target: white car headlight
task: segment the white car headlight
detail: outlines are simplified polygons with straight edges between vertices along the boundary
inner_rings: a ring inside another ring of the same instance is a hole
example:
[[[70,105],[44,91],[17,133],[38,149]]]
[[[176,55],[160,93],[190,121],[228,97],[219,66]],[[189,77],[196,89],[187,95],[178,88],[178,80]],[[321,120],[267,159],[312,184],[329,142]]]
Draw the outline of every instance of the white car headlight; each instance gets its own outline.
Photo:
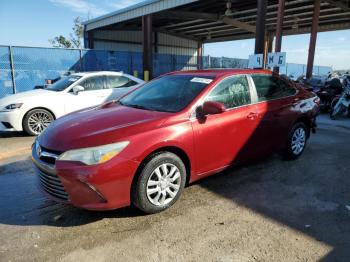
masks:
[[[125,142],[120,142],[96,147],[84,148],[80,149],[70,150],[66,152],[59,156],[58,160],[62,161],[78,161],[86,164],[87,165],[91,165],[100,164],[105,162],[111,159],[120,153],[129,143],[128,141],[123,141]]]
[[[12,110],[22,108],[20,107],[24,104],[22,103],[12,103],[14,104],[10,104],[5,107],[6,110]]]

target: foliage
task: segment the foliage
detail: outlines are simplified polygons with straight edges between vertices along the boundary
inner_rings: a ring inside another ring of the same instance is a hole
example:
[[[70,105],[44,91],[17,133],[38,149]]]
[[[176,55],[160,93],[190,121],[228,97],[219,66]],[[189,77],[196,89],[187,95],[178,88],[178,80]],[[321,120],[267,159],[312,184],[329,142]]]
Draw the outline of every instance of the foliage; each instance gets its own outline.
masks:
[[[81,48],[82,46],[82,40],[84,32],[84,27],[82,24],[82,18],[78,17],[74,19],[74,24],[72,28],[73,32],[74,33],[70,33],[69,38],[66,37],[62,35],[57,36],[52,39],[49,40],[49,41],[53,47],[68,48]]]

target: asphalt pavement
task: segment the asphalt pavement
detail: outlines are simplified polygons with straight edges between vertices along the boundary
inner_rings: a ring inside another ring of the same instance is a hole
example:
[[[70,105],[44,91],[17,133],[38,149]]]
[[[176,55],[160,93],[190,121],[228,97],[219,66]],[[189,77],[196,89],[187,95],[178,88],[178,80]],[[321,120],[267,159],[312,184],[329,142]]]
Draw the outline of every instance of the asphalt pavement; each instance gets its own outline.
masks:
[[[295,161],[285,161],[277,154],[252,164],[226,171],[203,180],[186,188],[183,195],[175,205],[165,212],[153,215],[145,215],[132,207],[106,212],[94,212],[77,209],[68,205],[58,204],[46,198],[37,188],[37,183],[29,156],[30,148],[34,138],[18,134],[0,133],[0,146],[2,153],[0,160],[0,261],[203,261],[349,261],[350,253],[350,160],[350,119],[328,121],[328,116],[324,115],[319,118],[318,133],[312,136],[302,157]]]

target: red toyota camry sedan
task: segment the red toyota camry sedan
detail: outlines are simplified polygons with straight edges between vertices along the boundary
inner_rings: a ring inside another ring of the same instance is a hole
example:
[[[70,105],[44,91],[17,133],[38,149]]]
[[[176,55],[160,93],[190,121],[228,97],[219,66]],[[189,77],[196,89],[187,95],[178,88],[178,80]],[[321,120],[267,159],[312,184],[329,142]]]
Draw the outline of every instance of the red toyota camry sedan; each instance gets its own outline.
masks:
[[[32,149],[32,158],[38,173],[38,178],[42,189],[55,200],[70,203],[77,207],[93,210],[107,210],[123,207],[132,204],[147,213],[156,213],[172,206],[178,199],[187,184],[218,172],[230,166],[240,164],[276,152],[282,152],[286,158],[295,159],[303,153],[311,131],[315,129],[315,120],[318,110],[319,98],[292,82],[264,70],[202,70],[169,73],[146,84],[119,100],[73,113],[56,120],[36,139]]]

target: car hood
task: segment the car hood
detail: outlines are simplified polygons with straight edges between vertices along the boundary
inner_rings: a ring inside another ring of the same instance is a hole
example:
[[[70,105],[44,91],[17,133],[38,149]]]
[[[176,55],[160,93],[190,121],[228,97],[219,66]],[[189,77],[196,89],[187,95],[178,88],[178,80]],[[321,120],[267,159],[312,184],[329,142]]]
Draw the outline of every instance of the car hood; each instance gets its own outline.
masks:
[[[23,103],[28,100],[34,98],[38,98],[39,95],[41,99],[44,96],[50,95],[54,95],[58,94],[56,92],[42,89],[35,89],[37,90],[33,90],[19,93],[7,96],[1,99],[0,100],[0,107],[4,107],[12,103]]]
[[[113,102],[111,102],[100,106],[91,108],[72,113],[58,119],[51,124],[38,138],[41,146],[48,149],[61,152],[73,149],[97,146],[113,143],[120,141],[138,133],[156,128],[161,125],[164,121],[171,113],[142,110],[119,105]]]

